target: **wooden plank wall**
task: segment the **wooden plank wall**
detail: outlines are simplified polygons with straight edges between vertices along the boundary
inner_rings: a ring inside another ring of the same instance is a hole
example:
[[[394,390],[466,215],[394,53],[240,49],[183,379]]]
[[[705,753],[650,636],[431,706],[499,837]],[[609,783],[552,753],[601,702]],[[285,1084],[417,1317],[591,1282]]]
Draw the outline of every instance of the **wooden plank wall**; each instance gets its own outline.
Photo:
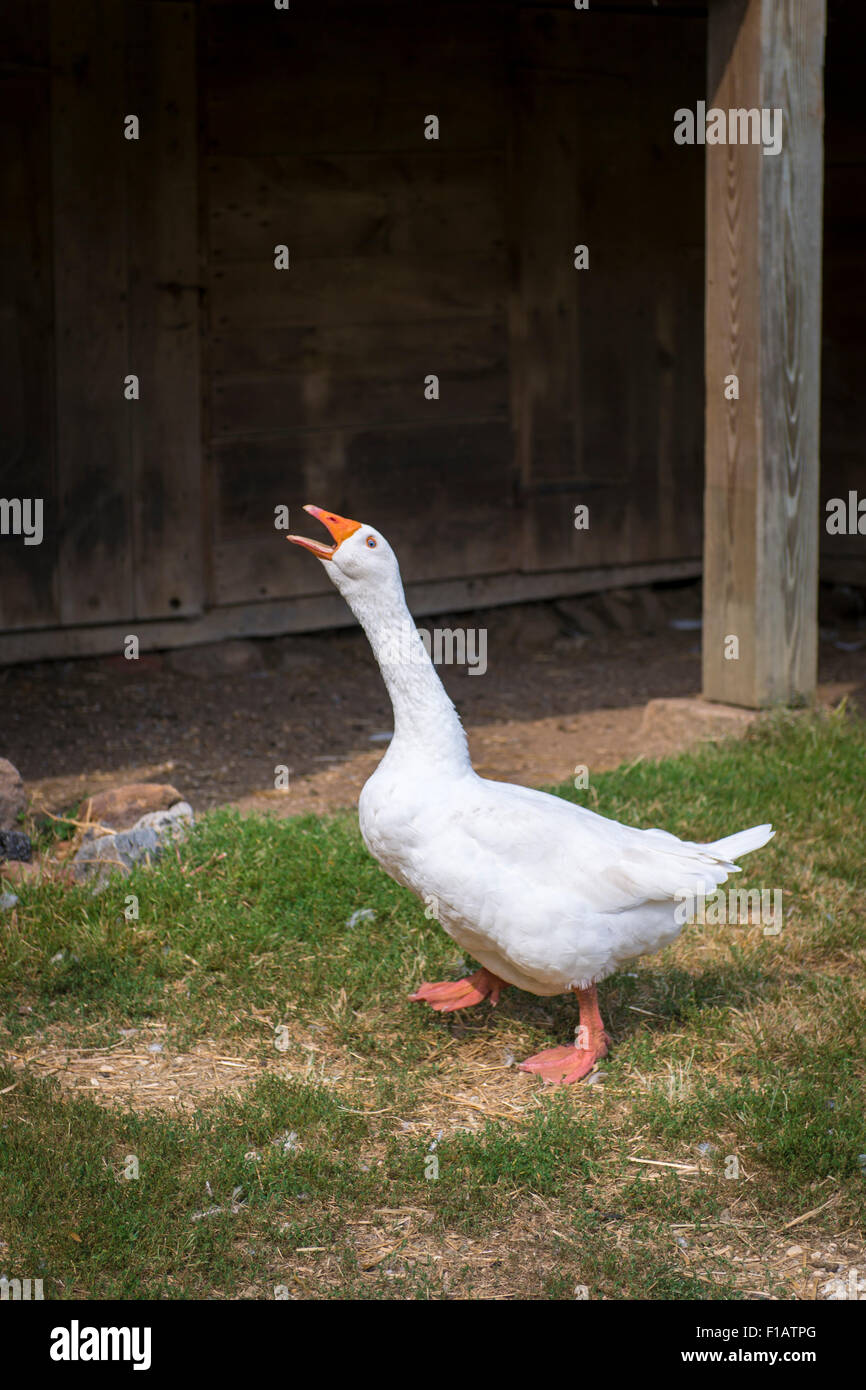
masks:
[[[0,227],[0,497],[44,493],[46,534],[41,548],[0,536],[0,627],[45,631],[42,652],[61,623],[72,636],[56,650],[98,649],[100,624],[137,620],[157,645],[233,631],[301,627],[331,592],[317,567],[294,562],[273,527],[273,505],[316,501],[378,521],[399,546],[405,574],[427,606],[479,575],[477,592],[499,603],[521,567],[531,587],[546,571],[559,594],[572,567],[687,561],[701,551],[703,151],[672,144],[672,111],[701,93],[705,20],[700,6],[593,4],[587,13],[543,0],[439,0],[423,5],[294,0],[289,12],[233,0],[19,0],[0,14],[3,218]],[[829,27],[822,500],[864,486],[866,338],[851,285],[860,271],[866,209],[857,34],[860,0],[835,0]],[[863,538],[821,534],[823,558],[863,576]],[[143,138],[136,147],[113,135],[127,110],[143,115]],[[142,375],[142,401],[131,407],[117,387],[127,369]],[[576,500],[591,506],[591,531],[575,533],[570,517]],[[572,269],[571,247],[589,244],[591,271]],[[273,270],[275,243],[289,244],[291,270]],[[424,400],[423,378],[440,375],[440,401]],[[424,116],[440,117],[440,141],[423,139]],[[188,638],[172,636],[170,620],[187,617]],[[203,262],[196,242],[200,200]]]
[[[29,494],[44,497],[46,535],[42,546],[26,547],[16,538],[3,538],[0,554],[0,620],[6,628],[90,625],[197,613],[203,602],[198,270],[196,52],[193,4],[153,0],[42,1],[16,10],[17,50],[7,32],[2,85],[5,194],[0,271],[4,278],[0,324],[3,388],[11,397],[0,460],[0,496],[21,496],[23,468]],[[138,374],[142,396],[135,402],[124,399],[124,377]],[[130,113],[140,117],[140,140],[124,140],[124,118]]]
[[[705,28],[701,17],[582,14],[551,6],[496,5],[346,9],[303,6],[276,16],[221,2],[208,7],[206,58],[210,280],[210,442],[217,493],[214,540],[217,603],[320,590],[323,576],[288,565],[270,533],[274,505],[313,498],[376,521],[398,541],[406,576],[418,580],[501,571],[692,557],[700,553],[701,448],[702,182],[700,152],[673,147],[671,122],[686,73],[703,73]],[[591,243],[592,271],[583,277],[573,269],[571,247],[582,238]],[[576,534],[571,519],[578,499],[593,503],[592,530]],[[441,375],[441,400],[425,401],[421,381],[433,370]],[[278,241],[290,246],[291,270],[275,273],[271,256]],[[433,111],[442,121],[439,143],[423,140],[423,116]]]
[[[416,580],[514,569],[516,521],[509,513],[513,453],[509,425],[505,192],[507,120],[506,26],[501,5],[365,6],[296,5],[287,13],[239,3],[206,6],[207,180],[210,293],[208,337],[210,446],[216,501],[214,517],[215,601],[222,603],[319,591],[326,582],[316,568],[297,563],[273,529],[273,507],[314,501],[380,525],[398,544],[405,575]],[[276,244],[289,246],[290,270],[273,269]],[[440,376],[440,400],[424,399],[426,375]],[[440,120],[439,141],[423,138],[426,115]]]
[[[53,364],[53,295],[51,253],[50,149],[50,85],[48,6],[38,0],[21,0],[16,6],[6,6],[0,21],[0,335],[0,498],[43,498],[45,535],[41,545],[26,546],[20,536],[0,536],[0,628],[13,626],[46,627],[59,620],[56,572],[58,531],[57,517],[47,501],[54,495]]]
[[[200,360],[202,280],[200,262],[198,195],[197,41],[195,4],[161,0],[126,0],[126,98],[129,110],[140,114],[143,138],[127,151],[127,196],[129,279],[128,367],[142,378],[142,399],[129,414],[133,488],[134,612],[137,618],[184,617],[201,612],[205,598],[204,509]]]
[[[519,270],[513,368],[519,461],[526,520],[526,565],[530,568],[679,559],[700,554],[702,469],[703,151],[673,144],[673,114],[688,91],[703,89],[706,24],[699,12],[633,14],[522,4],[516,34],[517,82],[514,203]],[[575,531],[572,510],[577,501],[590,506],[590,530]],[[589,249],[589,270],[574,269],[573,247],[582,243]]]
[[[130,520],[133,480],[129,459],[129,435],[134,405],[124,400],[123,380],[128,370],[126,163],[135,148],[124,141],[124,8],[110,0],[84,0],[72,7],[63,0],[53,0],[50,7],[52,86],[52,172],[56,355],[57,491],[51,502],[59,511],[60,543],[57,570],[62,624],[105,622],[133,615],[134,560]]]

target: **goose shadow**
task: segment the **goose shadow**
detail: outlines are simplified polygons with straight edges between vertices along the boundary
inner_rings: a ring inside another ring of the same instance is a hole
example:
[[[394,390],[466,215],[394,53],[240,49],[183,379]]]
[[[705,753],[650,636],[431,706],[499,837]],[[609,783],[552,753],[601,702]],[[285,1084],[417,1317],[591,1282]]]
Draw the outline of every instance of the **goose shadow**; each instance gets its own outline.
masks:
[[[679,966],[630,972],[617,971],[598,986],[601,1014],[616,1045],[636,1035],[642,1024],[650,1024],[653,1034],[660,1036],[680,1028],[694,1009],[717,1007],[736,1009],[748,1006],[779,984],[779,972],[760,961],[740,960],[711,965],[693,973]],[[450,1036],[495,1041],[501,1017],[549,1033],[559,1043],[571,1037],[579,1022],[577,998],[567,994],[541,998],[512,987],[503,993],[495,1008],[486,1001],[473,1008],[439,1016]]]

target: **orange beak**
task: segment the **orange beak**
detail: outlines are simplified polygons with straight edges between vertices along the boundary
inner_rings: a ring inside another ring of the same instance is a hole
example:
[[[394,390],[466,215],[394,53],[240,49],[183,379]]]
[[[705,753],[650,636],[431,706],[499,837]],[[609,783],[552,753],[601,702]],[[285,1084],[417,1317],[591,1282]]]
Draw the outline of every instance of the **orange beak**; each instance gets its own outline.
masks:
[[[306,548],[319,558],[325,560],[331,559],[341,543],[358,530],[362,523],[342,517],[313,505],[305,505],[304,510],[321,521],[329,531],[334,540],[334,545],[330,546],[296,535],[288,535],[286,539]]]

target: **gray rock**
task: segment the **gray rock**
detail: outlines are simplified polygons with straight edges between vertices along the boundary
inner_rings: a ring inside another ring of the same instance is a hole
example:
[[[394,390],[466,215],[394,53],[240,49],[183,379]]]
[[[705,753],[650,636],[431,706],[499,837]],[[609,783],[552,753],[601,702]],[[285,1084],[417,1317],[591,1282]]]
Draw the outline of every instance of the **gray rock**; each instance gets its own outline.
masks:
[[[72,862],[73,872],[78,882],[94,881],[94,891],[101,891],[113,870],[127,877],[133,866],[159,857],[165,843],[184,838],[187,829],[194,821],[192,809],[187,802],[179,802],[166,811],[150,812],[141,817],[132,828],[97,838],[92,833],[86,836]]]
[[[168,809],[144,814],[137,820],[133,829],[152,829],[162,836],[180,839],[184,837],[187,827],[194,823],[194,814],[189,802],[179,801]]]
[[[117,870],[127,877],[134,865],[144,860],[157,857],[161,847],[160,837],[151,827],[140,830],[134,829],[98,838],[86,838],[73,859],[73,872],[77,880],[83,882],[94,878],[101,883],[106,879],[112,870]]]
[[[10,892],[4,892],[0,897],[0,910],[10,910],[18,904],[19,900],[18,896]]]
[[[14,829],[18,815],[25,809],[26,799],[24,784],[19,772],[9,760],[0,757],[0,829]]]
[[[30,862],[32,855],[32,845],[29,837],[22,832],[15,830],[6,830],[0,829],[0,860],[4,859],[19,862]]]

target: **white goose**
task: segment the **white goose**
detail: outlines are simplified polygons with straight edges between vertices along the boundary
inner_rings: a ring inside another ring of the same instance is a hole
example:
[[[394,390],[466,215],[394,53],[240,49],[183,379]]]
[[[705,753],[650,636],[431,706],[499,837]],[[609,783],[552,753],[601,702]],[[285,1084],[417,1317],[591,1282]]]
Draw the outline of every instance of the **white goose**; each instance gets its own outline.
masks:
[[[765,844],[774,833],[769,825],[756,826],[707,845],[685,842],[664,830],[632,828],[540,791],[481,778],[472,769],[461,721],[436,672],[406,606],[397,558],[386,539],[374,528],[312,506],[305,507],[331,532],[333,546],[292,535],[287,538],[316,554],[366,632],[389,692],[394,712],[394,736],[380,765],[364,787],[359,802],[360,829],[366,846],[390,876],[432,905],[440,925],[484,967],[466,980],[422,985],[411,997],[445,1013],[490,998],[494,1005],[507,984],[543,997],[574,990],[579,1000],[580,1021],[575,1044],[546,1050],[521,1065],[550,1081],[575,1082],[586,1076],[609,1048],[597,1000],[597,983],[635,957],[657,951],[678,937],[685,913],[676,909],[685,894],[709,893],[739,867],[732,860]]]

